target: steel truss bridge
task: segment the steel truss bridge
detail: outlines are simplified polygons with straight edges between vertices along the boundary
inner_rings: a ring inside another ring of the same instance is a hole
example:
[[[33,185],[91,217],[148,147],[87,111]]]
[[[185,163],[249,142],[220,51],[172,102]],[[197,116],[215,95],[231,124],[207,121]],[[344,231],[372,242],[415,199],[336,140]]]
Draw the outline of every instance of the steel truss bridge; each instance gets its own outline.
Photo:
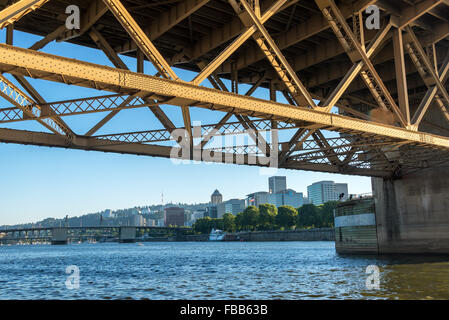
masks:
[[[243,164],[268,165],[266,160],[274,155],[280,168],[308,170],[382,177],[405,174],[428,167],[448,165],[449,157],[449,98],[447,80],[449,65],[449,0],[183,0],[73,0],[69,2],[57,0],[0,1],[0,28],[6,28],[6,44],[0,44],[0,94],[4,100],[0,110],[0,142],[163,157],[169,157],[178,146],[174,131],[182,128],[189,145],[215,155],[211,161],[243,159]],[[115,67],[101,65],[45,53],[46,45],[53,41],[70,43],[99,50]],[[111,118],[118,124],[124,109],[144,108],[158,120],[157,124],[149,124],[147,130],[135,132],[104,132]],[[94,97],[78,97],[63,101],[47,101],[37,84],[53,82],[96,89],[100,92]],[[89,117],[95,113],[103,113],[104,117],[84,133],[70,125],[71,115]],[[248,133],[251,140],[241,145],[215,146],[212,142],[223,135],[239,135]],[[15,46],[14,29],[43,37],[28,48]],[[80,6],[80,30],[66,28],[66,6]],[[199,128],[194,128],[193,110],[197,108],[205,109],[220,120],[213,124],[203,120]],[[379,29],[368,29],[365,24],[373,12],[365,10],[374,4],[379,10]],[[15,122],[38,122],[43,128],[35,131],[11,129]],[[194,72],[193,80],[179,78],[180,68]],[[180,119],[169,118],[166,108],[177,108]],[[143,62],[150,61],[158,73],[150,75]],[[132,67],[125,64],[124,55],[136,59]],[[189,160],[194,156],[190,153],[180,156]],[[195,137],[194,130],[200,131],[202,138]]]

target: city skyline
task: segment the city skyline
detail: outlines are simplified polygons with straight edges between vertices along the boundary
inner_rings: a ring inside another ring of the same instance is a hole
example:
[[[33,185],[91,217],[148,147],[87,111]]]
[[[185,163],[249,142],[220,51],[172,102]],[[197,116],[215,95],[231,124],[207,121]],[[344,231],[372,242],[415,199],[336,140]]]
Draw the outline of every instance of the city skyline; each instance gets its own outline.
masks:
[[[348,183],[350,187],[350,193],[362,193],[371,192],[370,178],[357,176],[347,176],[307,171],[279,170],[275,173],[261,175],[261,168],[241,165],[199,163],[177,165],[168,159],[127,155],[9,144],[0,145],[0,165],[8,170],[3,170],[0,191],[3,200],[0,210],[0,224],[11,224],[28,223],[49,217],[60,218],[67,216],[77,216],[106,209],[114,210],[160,202],[162,192],[164,196],[164,202],[187,202],[191,203],[208,202],[211,193],[217,188],[223,195],[223,199],[243,198],[247,194],[268,189],[267,178],[273,175],[286,175],[289,182],[288,187],[304,194],[308,185],[315,181],[326,180]],[[55,44],[54,42],[47,45],[42,51],[72,58],[83,56],[91,62],[107,65],[112,65],[104,55],[96,50],[65,43]],[[30,79],[31,83],[41,92],[48,101],[74,98],[74,95],[98,95],[99,93],[91,89],[53,84],[49,84]],[[136,131],[150,127],[158,129],[161,125],[146,109],[121,110],[122,121],[127,121],[127,130]],[[76,124],[80,130],[87,130],[102,118],[100,114],[88,119],[82,116],[64,117],[68,124]],[[42,37],[35,36],[16,31],[14,39],[16,46],[28,47]],[[210,114],[196,108],[192,108],[191,115],[193,121],[201,116],[212,123],[218,120],[218,114]],[[160,106],[168,116],[180,126],[182,117],[179,110],[169,106]],[[24,130],[41,130],[40,124],[29,122],[10,123],[8,127]],[[114,132],[124,124],[117,119],[112,119],[99,133]],[[254,95],[261,98],[267,96],[267,90],[257,89]],[[121,56],[130,67],[134,68],[136,62],[129,57]],[[149,62],[145,62],[145,71],[151,73],[154,69]],[[186,78],[194,73],[175,69]],[[1,41],[5,40],[5,31],[1,30]],[[248,86],[242,85],[242,91]],[[211,86],[205,82],[204,86]]]
[[[7,164],[10,170],[4,173],[5,180],[11,183],[0,185],[0,192],[7,200],[2,203],[0,218],[0,224],[5,225],[35,222],[49,217],[58,218],[78,216],[107,209],[115,210],[139,206],[156,205],[161,203],[161,193],[164,192],[164,203],[206,203],[210,201],[210,195],[217,188],[223,196],[223,201],[235,198],[243,198],[248,194],[259,191],[268,191],[268,175],[260,175],[259,169],[255,167],[225,164],[187,164],[175,165],[167,159],[140,157],[127,155],[101,154],[91,152],[1,144],[0,151],[3,156],[0,161],[4,168]],[[307,186],[316,181],[327,180],[349,184],[349,193],[362,193],[371,192],[370,178],[301,171],[287,170],[278,170],[277,175],[287,175],[287,187],[307,195]],[[23,172],[27,162],[39,164],[42,170],[27,174]],[[70,177],[71,183],[62,188],[58,184],[63,176]],[[18,201],[22,194],[28,194],[33,197],[31,201]],[[33,175],[37,183],[32,185],[28,183],[28,174]],[[118,166],[122,166],[121,171],[110,174]],[[48,197],[56,197],[59,201],[49,202]],[[76,201],[81,193],[84,201]],[[16,179],[7,179],[14,174]],[[19,194],[14,190],[22,190]],[[72,168],[69,173],[66,168]]]

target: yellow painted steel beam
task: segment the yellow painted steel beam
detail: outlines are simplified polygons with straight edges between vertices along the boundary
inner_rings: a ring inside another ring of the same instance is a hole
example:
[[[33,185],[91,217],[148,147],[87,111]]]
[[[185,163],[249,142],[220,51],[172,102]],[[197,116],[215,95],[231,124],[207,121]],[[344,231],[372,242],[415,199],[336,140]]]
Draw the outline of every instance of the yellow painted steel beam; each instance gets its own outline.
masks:
[[[298,105],[302,106],[307,105],[315,109],[316,105],[307,89],[300,80],[288,62],[279,48],[261,22],[260,19],[245,0],[238,0],[243,6],[250,17],[251,22],[257,27],[262,36],[256,37],[256,42],[264,53],[285,85],[292,95]],[[241,22],[245,23],[244,18]],[[248,22],[246,26],[250,26]]]
[[[380,76],[377,72],[372,63],[358,41],[335,2],[334,0],[314,0],[328,21],[335,34],[349,57],[354,63],[363,60],[366,69],[361,72],[361,76],[379,106],[395,114],[400,124],[404,127],[408,125],[402,114]]]
[[[107,141],[90,137],[77,136],[71,144],[62,137],[53,134],[0,128],[0,142],[35,145],[50,147],[64,148],[93,151],[152,156],[167,158],[173,158],[173,155],[179,155],[181,150],[175,147],[147,144],[132,143],[122,144],[118,144],[114,141]],[[223,163],[223,162],[243,165],[264,166],[269,166],[267,158],[262,156],[244,155],[216,152],[213,157],[207,159],[203,157],[201,160],[207,162]],[[281,166],[281,168],[289,169],[302,170],[337,173],[342,173],[342,167],[321,163],[314,163],[302,161],[291,161]],[[380,170],[347,166],[343,169],[345,174],[353,175],[370,176],[389,177],[393,173],[389,170]],[[191,155],[181,155],[180,159],[188,160]]]
[[[21,0],[13,4],[0,11],[0,29],[17,21],[27,14],[39,8],[50,0]]]
[[[245,32],[245,29],[240,22],[239,17],[232,17],[230,21],[222,26],[211,30],[211,31],[196,42],[192,48],[184,48],[183,51],[176,55],[173,62],[181,62],[185,61],[185,56],[191,60],[195,60],[205,55],[209,52],[213,50]],[[302,0],[289,0],[279,9],[281,11]],[[278,0],[269,0],[265,2],[269,7]]]
[[[407,85],[407,77],[405,65],[405,59],[403,37],[403,33],[402,29],[395,29],[393,35],[394,60],[396,76],[396,80],[398,92],[398,100],[400,109],[406,121],[408,127],[410,124],[410,116],[409,99]]]
[[[44,119],[37,119],[39,123],[51,131],[57,134],[64,135],[71,140],[75,134],[59,119],[55,116],[53,111],[50,106],[43,107],[38,104],[29,97],[11,82],[1,74],[0,77],[0,96],[1,96],[23,112],[22,117],[25,118],[34,119],[44,114],[49,116]]]
[[[45,76],[46,80],[73,84],[90,87],[95,87],[118,92],[132,91],[136,90],[172,98],[167,104],[182,106],[187,105],[208,108],[212,106],[216,109],[231,110],[244,114],[252,113],[262,118],[294,121],[305,121],[322,125],[334,131],[345,131],[361,134],[365,133],[385,136],[437,147],[449,148],[449,138],[387,125],[352,118],[289,105],[235,94],[198,86],[187,83],[159,78],[132,72],[80,61],[2,44],[0,44],[0,71],[18,74],[27,74],[34,77]]]
[[[330,95],[319,108],[323,108],[322,110],[329,112],[337,103],[338,101],[348,88],[352,82],[365,66],[365,62],[362,60],[353,65],[353,66],[343,78],[334,90]],[[388,23],[386,27],[379,32],[378,34],[369,46],[366,52],[366,56],[370,59],[379,48],[389,32],[391,28],[391,23]]]
[[[163,77],[167,79],[177,80],[178,77],[164,58],[129,13],[119,0],[103,0],[109,9],[128,33],[140,49],[151,62]]]
[[[321,14],[313,15],[308,19],[291,27],[287,32],[282,32],[272,38],[282,51],[283,50],[295,45],[321,32],[330,28],[329,24],[323,18]],[[265,55],[260,51],[253,48],[249,48],[242,51],[236,59],[236,63],[237,69],[242,69],[265,58]],[[351,17],[354,12],[362,11],[368,6],[375,3],[377,0],[360,0],[351,4],[342,4],[341,7],[342,12],[346,18]],[[227,62],[220,71],[229,71],[230,67]],[[296,57],[293,61],[301,61],[304,63],[311,60],[297,59]],[[320,45],[318,49],[325,51]],[[294,68],[297,62],[291,64]],[[295,71],[300,71],[296,67]],[[207,45],[203,44],[203,48]]]
[[[210,75],[242,45],[246,41],[257,31],[257,26],[253,25],[241,34],[221,53],[206,66],[192,81],[192,83],[197,85],[200,84]],[[261,23],[264,23],[277,12],[280,10],[287,0],[277,0],[263,15],[260,19]]]
[[[413,125],[418,126],[422,120],[427,110],[434,98],[438,91],[438,87],[435,85],[429,88],[427,92],[415,113],[411,121]],[[445,60],[440,68],[439,73],[438,71],[440,81],[444,83],[446,80],[449,73],[449,53],[448,53]]]

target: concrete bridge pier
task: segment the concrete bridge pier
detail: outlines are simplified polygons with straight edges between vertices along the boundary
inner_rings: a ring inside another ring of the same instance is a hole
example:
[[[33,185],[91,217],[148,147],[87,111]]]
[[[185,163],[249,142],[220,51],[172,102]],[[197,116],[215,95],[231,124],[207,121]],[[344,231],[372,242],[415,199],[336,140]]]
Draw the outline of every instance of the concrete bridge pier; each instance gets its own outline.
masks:
[[[68,229],[66,228],[61,227],[57,228],[52,228],[52,232],[51,243],[53,245],[63,245],[67,244],[68,240]]]
[[[119,238],[119,242],[122,243],[132,243],[136,242],[136,227],[120,227]]]
[[[376,208],[376,218],[378,245],[379,254],[403,253],[414,254],[449,254],[449,168],[429,168],[395,179],[371,178]]]

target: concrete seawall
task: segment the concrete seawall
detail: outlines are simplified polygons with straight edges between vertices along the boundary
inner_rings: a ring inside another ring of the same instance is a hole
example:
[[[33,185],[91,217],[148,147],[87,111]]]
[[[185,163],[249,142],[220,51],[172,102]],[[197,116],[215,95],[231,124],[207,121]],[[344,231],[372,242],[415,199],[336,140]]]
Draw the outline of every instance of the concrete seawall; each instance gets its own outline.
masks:
[[[244,232],[239,232],[235,234],[236,238],[235,242],[236,241],[335,241],[335,234],[333,228],[322,228],[318,229],[313,229],[278,231],[266,231]],[[203,234],[201,235],[190,235],[186,236],[186,241],[207,241],[209,236],[210,235]]]
[[[322,228],[320,229],[291,230],[281,231],[264,231],[246,232],[242,232],[236,233],[240,240],[247,241],[334,241],[335,237],[334,228]]]

